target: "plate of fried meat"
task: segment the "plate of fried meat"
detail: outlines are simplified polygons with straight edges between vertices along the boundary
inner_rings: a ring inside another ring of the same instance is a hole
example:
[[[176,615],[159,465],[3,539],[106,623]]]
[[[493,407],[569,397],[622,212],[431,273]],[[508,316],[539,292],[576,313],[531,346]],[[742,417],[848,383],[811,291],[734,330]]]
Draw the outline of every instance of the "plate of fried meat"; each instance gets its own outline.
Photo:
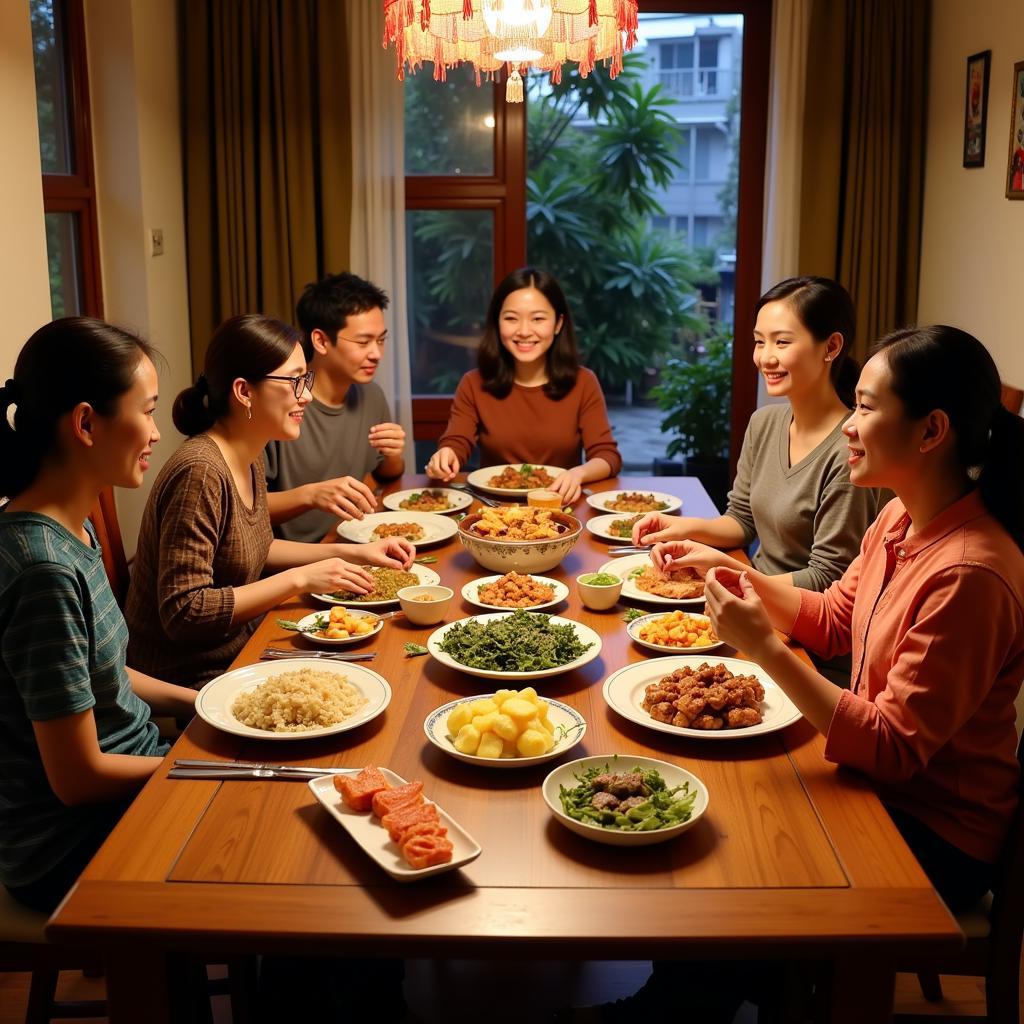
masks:
[[[612,674],[604,682],[603,695],[608,706],[628,720],[656,731],[704,739],[731,740],[774,732],[788,726],[802,717],[795,705],[766,671],[754,662],[733,658],[709,659],[696,656],[676,656],[632,664]]]

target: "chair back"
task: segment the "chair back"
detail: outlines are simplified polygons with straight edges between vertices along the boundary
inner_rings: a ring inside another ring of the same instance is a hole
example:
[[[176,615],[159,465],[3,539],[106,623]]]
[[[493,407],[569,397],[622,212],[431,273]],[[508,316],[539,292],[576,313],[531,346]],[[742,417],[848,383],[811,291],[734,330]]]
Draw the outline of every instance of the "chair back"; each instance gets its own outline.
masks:
[[[89,515],[101,547],[104,565],[112,591],[119,606],[123,608],[128,589],[129,573],[123,542],[118,522],[114,495],[112,487],[106,487],[100,494],[96,504]]]
[[[1016,415],[1020,414],[1022,405],[1024,402],[1024,390],[1012,386],[1005,383],[1001,385],[1001,401],[1004,407],[1012,413]]]
[[[1019,742],[1017,754],[1021,769],[1021,776],[1019,784],[1019,800],[997,867],[993,893],[990,940],[994,948],[1010,948],[1015,950],[1018,958],[1024,933],[1024,742]]]

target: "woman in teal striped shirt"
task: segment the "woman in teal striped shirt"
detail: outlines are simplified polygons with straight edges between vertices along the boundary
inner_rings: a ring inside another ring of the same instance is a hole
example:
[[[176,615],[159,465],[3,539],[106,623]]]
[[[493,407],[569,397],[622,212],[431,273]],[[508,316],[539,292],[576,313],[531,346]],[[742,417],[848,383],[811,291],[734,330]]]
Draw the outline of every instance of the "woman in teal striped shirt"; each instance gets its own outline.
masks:
[[[196,693],[126,669],[127,629],[108,582],[98,543],[87,517],[105,486],[139,487],[159,433],[152,418],[157,399],[157,377],[148,344],[129,333],[94,319],[68,318],[45,325],[30,338],[19,354],[13,376],[0,391],[0,493],[10,499],[0,514],[0,881],[23,904],[51,912],[112,828],[128,802],[156,769],[165,750],[149,711],[191,716]]]

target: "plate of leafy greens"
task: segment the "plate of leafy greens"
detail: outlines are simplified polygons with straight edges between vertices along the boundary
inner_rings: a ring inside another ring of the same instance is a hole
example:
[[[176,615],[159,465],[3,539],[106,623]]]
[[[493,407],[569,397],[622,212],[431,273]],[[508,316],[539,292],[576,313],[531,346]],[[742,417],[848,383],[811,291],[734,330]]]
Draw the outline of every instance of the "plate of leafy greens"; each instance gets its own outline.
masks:
[[[581,836],[609,845],[633,846],[650,845],[672,839],[695,825],[707,810],[709,800],[706,786],[693,773],[668,762],[640,756],[599,755],[584,758],[561,765],[549,774],[542,785],[542,797],[558,821]]]
[[[512,680],[526,680],[552,676],[579,668],[598,657],[601,649],[601,637],[588,626],[560,617],[517,609],[513,611],[478,615],[447,624],[437,629],[427,640],[428,651],[437,660],[448,667],[468,671],[481,678]]]

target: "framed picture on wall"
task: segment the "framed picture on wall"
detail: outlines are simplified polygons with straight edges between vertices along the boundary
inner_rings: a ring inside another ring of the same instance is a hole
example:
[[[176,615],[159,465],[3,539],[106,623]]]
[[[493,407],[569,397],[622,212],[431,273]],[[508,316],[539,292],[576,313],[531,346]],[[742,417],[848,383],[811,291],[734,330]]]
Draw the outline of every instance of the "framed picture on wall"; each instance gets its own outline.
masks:
[[[1012,199],[1024,199],[1024,60],[1014,64],[1013,75],[1013,92],[1011,102],[1010,138],[1007,177],[1006,197]]]
[[[963,163],[964,168],[984,166],[991,51],[985,50],[967,58]]]

